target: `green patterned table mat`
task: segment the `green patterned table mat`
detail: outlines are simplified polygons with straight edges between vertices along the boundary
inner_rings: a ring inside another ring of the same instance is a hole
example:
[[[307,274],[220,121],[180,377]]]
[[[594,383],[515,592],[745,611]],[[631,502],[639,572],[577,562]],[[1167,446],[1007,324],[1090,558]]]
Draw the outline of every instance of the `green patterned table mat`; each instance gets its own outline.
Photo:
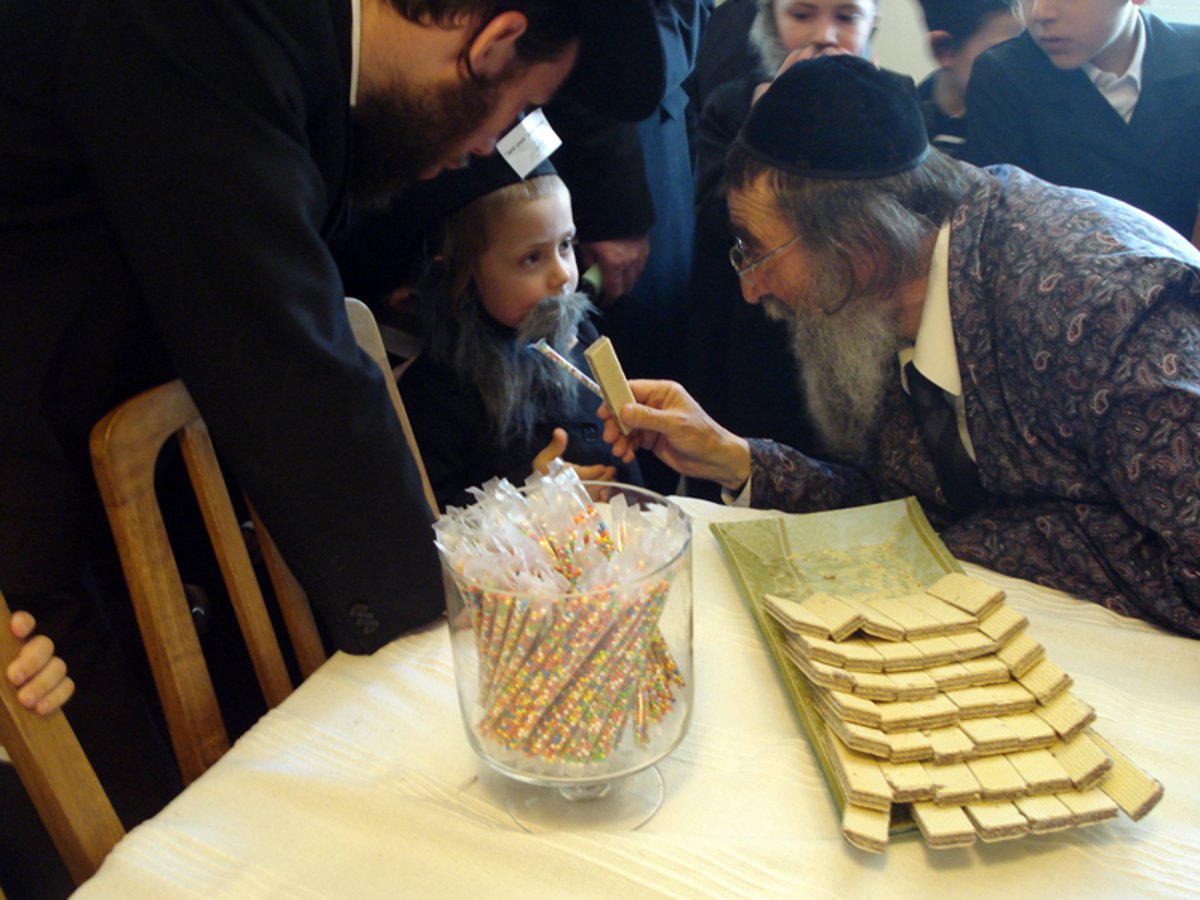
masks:
[[[732,522],[714,522],[709,525],[734,570],[742,594],[762,634],[807,739],[820,764],[840,812],[846,801],[833,773],[819,715],[812,702],[806,679],[789,660],[783,648],[783,628],[763,610],[762,599],[765,592],[798,600],[817,590],[858,597],[893,596],[920,590],[948,572],[963,570],[931,527],[915,498],[906,499],[842,510],[809,514],[781,514],[774,517]],[[896,835],[916,830],[904,807],[893,808],[891,834]]]

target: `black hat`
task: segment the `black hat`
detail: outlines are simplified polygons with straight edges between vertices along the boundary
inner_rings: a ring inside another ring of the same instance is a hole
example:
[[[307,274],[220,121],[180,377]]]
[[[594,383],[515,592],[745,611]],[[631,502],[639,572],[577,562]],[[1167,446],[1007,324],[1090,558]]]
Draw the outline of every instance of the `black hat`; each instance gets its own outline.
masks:
[[[999,11],[1011,12],[1011,0],[920,0],[928,31],[945,31],[958,41],[966,41],[981,27],[983,18],[987,14]]]
[[[871,179],[899,173],[916,167],[927,157],[929,146],[923,117],[912,78],[881,69],[861,58],[845,55],[800,61],[777,78],[751,111],[736,140],[754,156],[773,167],[815,178],[840,179]]]
[[[420,207],[424,221],[430,225],[439,223],[475,200],[509,185],[531,178],[556,174],[556,170],[548,159],[540,163],[522,179],[502,155],[496,152],[484,157],[472,157],[468,166],[459,169],[444,171],[430,181],[417,186],[413,196],[416,201],[413,206]]]
[[[665,62],[653,3],[649,0],[569,0],[577,7],[581,37],[578,60],[563,89],[590,110],[621,121],[634,122],[647,118],[657,109],[665,90]]]

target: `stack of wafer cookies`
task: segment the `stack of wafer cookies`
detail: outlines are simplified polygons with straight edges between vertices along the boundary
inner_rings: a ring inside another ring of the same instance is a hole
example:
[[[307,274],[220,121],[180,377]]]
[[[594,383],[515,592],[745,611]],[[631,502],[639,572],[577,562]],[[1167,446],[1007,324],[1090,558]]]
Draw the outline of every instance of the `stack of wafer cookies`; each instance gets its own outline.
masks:
[[[842,822],[844,837],[859,848],[880,852],[886,847],[893,804],[906,804],[930,847],[942,848],[1008,839],[1101,822],[1123,812],[1136,821],[1162,797],[1162,788],[1090,729],[1095,712],[1070,692],[1071,678],[1046,657],[1044,650],[1027,632],[1027,619],[1003,604],[1003,592],[966,575],[952,572],[918,595],[864,600],[817,592],[798,602],[766,594],[763,607],[785,630],[784,652],[804,676],[823,727],[820,739],[846,803]]]

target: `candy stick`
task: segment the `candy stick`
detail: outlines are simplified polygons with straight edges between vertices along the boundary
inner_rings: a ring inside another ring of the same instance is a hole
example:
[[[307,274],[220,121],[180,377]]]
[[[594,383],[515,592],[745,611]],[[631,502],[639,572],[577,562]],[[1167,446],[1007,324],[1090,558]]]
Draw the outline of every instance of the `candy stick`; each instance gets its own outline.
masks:
[[[541,353],[561,367],[580,383],[597,396],[604,400],[604,395],[599,386],[593,379],[584,373],[568,360],[551,347],[543,337],[535,343],[527,344],[527,348]]]

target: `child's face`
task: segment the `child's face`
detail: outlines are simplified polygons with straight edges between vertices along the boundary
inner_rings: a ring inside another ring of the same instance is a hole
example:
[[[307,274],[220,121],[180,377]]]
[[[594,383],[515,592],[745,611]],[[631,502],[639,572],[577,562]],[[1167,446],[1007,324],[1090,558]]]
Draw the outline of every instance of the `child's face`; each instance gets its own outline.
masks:
[[[484,308],[493,319],[510,327],[517,328],[544,297],[573,293],[578,285],[578,270],[574,248],[575,229],[568,190],[559,182],[550,194],[515,205],[501,212],[489,226],[489,243],[477,266],[475,281]]]
[[[1123,74],[1107,67],[1116,58],[1127,59],[1124,44],[1129,42],[1132,20],[1143,0],[1021,0],[1020,6],[1022,17],[1031,35],[1056,67],[1064,70],[1075,69],[1089,62],[1101,69]]]
[[[876,0],[775,0],[774,7],[775,22],[782,42],[789,51],[811,46],[818,50],[836,47],[858,56],[866,55],[876,19]]]

